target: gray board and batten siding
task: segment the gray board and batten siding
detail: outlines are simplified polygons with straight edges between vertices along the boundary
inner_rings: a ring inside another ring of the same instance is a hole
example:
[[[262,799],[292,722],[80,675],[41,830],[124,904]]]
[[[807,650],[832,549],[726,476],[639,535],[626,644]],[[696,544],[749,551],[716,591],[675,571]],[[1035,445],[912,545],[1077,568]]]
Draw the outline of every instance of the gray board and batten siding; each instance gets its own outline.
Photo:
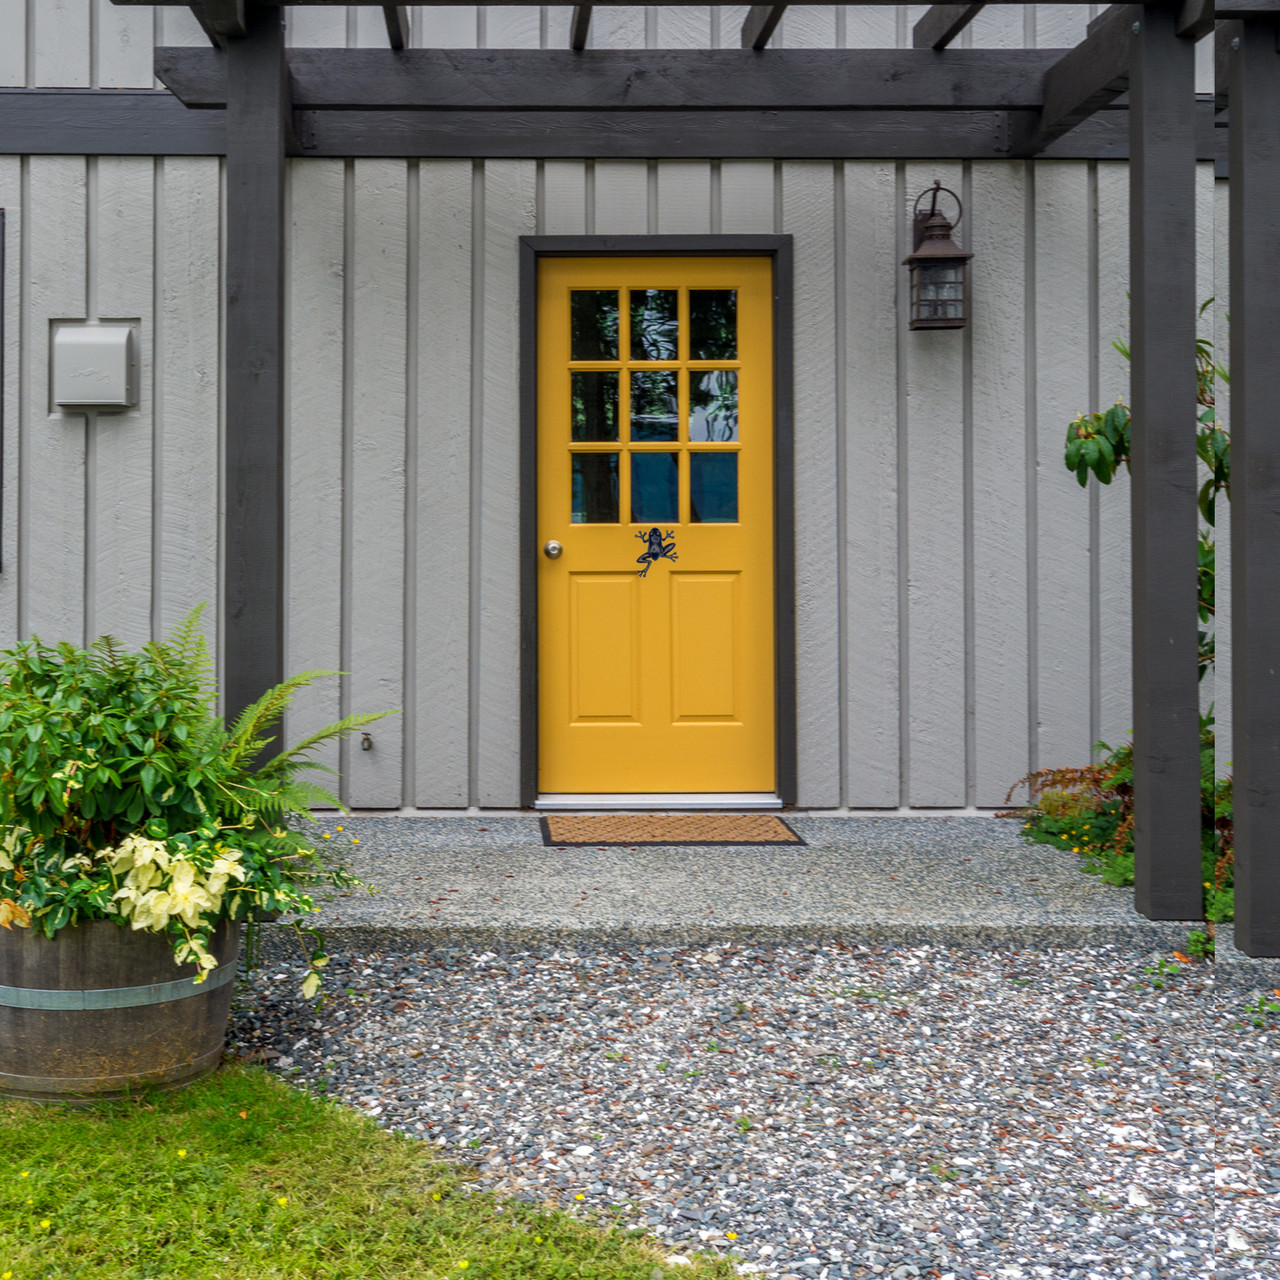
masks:
[[[1009,784],[1032,767],[1080,763],[1100,737],[1115,742],[1131,730],[1127,485],[1080,489],[1060,464],[1066,424],[1077,412],[1127,395],[1127,367],[1110,342],[1127,331],[1128,167],[1117,162],[673,161],[297,159],[288,163],[286,291],[286,668],[349,671],[300,697],[288,728],[293,737],[351,710],[404,709],[371,729],[373,750],[343,749],[344,796],[356,808],[513,806],[519,803],[518,241],[524,235],[791,235],[795,253],[798,802],[807,808],[1000,807]],[[0,576],[0,646],[26,635],[82,640],[109,630],[131,645],[164,631],[203,600],[212,641],[220,632],[222,162],[214,157],[0,156],[9,266],[4,297],[4,571]],[[75,0],[1,1],[0,81],[14,87],[150,87],[151,44],[205,43],[188,14]],[[965,332],[907,333],[901,307],[907,206],[936,177],[966,198],[962,237],[974,253],[973,323]],[[93,317],[140,322],[144,371],[138,409],[94,418],[49,412],[48,322]],[[454,9],[413,10],[415,45],[521,47],[567,44],[569,9]],[[745,6],[734,9],[597,9],[590,34],[599,47],[734,45]],[[783,18],[780,46],[907,45],[920,10],[802,6]],[[1089,8],[986,9],[959,44],[1065,46],[1082,35]],[[1200,165],[1199,296],[1220,299],[1204,320],[1206,337],[1225,327],[1224,193]],[[291,15],[294,45],[385,45],[381,12],[330,7]]]

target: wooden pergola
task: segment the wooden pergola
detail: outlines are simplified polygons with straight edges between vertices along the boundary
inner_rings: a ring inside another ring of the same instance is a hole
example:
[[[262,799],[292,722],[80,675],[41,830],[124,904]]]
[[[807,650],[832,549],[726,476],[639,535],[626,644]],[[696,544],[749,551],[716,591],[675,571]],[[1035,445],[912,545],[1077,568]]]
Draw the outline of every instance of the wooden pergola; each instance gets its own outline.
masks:
[[[1150,919],[1195,921],[1202,911],[1197,655],[1197,457],[1189,420],[1195,401],[1195,165],[1215,155],[1214,137],[1229,136],[1231,293],[1230,344],[1234,478],[1231,529],[1235,813],[1236,945],[1248,956],[1280,955],[1280,271],[1280,0],[1193,0],[1112,6],[1092,22],[1081,44],[1066,50],[963,50],[949,47],[984,4],[936,4],[917,22],[910,50],[771,50],[766,46],[787,5],[753,5],[741,29],[741,50],[611,51],[586,50],[593,5],[575,5],[566,50],[498,51],[411,49],[407,6],[384,4],[388,49],[286,50],[281,0],[190,0],[214,48],[157,50],[156,74],[187,107],[220,109],[225,121],[227,217],[226,298],[226,694],[231,714],[283,676],[283,387],[285,163],[290,155],[930,157],[968,158],[1129,157],[1131,181],[1133,696],[1135,737],[1136,909]],[[1217,43],[1218,84],[1214,102],[1196,102],[1193,45],[1212,33]]]

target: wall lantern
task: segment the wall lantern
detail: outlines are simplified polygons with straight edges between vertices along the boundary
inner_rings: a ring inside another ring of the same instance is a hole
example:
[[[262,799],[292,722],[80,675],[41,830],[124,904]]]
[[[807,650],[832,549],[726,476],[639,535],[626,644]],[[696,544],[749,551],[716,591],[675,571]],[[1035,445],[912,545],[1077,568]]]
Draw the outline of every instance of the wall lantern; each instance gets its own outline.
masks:
[[[956,245],[950,235],[963,216],[963,207],[958,197],[935,180],[934,185],[918,196],[913,207],[913,251],[902,263],[910,268],[910,329],[964,328],[968,318],[968,262],[974,255]],[[938,198],[943,192],[955,200],[959,212],[954,224],[937,209]],[[926,195],[932,197],[928,211],[919,208]]]

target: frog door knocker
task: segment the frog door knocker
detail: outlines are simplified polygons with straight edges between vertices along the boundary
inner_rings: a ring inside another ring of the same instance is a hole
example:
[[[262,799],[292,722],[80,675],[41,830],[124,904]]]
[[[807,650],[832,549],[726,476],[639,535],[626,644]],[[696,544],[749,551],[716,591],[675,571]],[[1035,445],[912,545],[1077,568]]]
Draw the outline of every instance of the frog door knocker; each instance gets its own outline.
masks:
[[[656,526],[647,531],[638,531],[635,536],[646,543],[646,550],[637,559],[637,563],[643,566],[636,574],[641,577],[646,577],[649,569],[660,558],[666,558],[673,561],[678,559],[674,541],[667,542],[663,539],[673,539],[674,530],[668,530],[665,534]]]

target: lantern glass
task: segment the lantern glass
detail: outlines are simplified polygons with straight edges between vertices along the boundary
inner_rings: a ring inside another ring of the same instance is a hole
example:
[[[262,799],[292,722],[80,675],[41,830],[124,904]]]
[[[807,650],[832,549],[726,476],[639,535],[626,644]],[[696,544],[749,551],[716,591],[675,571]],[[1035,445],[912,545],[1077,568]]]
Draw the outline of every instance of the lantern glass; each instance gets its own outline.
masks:
[[[965,289],[966,261],[913,262],[912,279],[913,291],[912,322],[938,327],[962,326],[965,322]]]

